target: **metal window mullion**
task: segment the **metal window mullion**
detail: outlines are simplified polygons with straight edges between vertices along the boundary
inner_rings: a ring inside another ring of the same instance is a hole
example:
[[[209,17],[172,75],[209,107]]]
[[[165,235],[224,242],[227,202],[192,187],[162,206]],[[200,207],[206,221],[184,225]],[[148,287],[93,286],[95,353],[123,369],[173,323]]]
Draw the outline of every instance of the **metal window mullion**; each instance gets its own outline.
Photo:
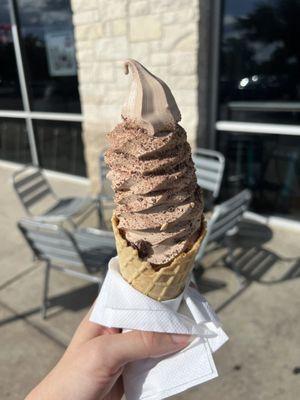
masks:
[[[275,124],[265,123],[248,122],[232,121],[221,121],[216,122],[215,126],[217,131],[222,131],[235,132],[243,134],[266,134],[289,135],[300,136],[300,125]]]
[[[21,119],[29,118],[35,120],[35,119],[40,120],[56,121],[75,122],[83,122],[83,115],[81,114],[74,114],[46,112],[19,111],[15,110],[14,111],[8,110],[1,110],[0,108],[0,117],[15,118],[23,118]]]
[[[237,111],[241,111],[239,110],[245,111],[280,112],[300,112],[300,102],[279,102],[267,101],[263,102],[257,101],[233,101],[227,103],[228,110]]]
[[[221,0],[213,0],[211,3],[210,32],[210,47],[209,60],[211,64],[211,68],[209,74],[209,92],[208,117],[208,128],[209,140],[208,144],[210,149],[216,149],[216,135],[215,124],[217,119],[219,95],[218,94],[219,82],[219,77],[220,49],[221,19],[221,13],[222,7]]]
[[[28,92],[26,82],[25,74],[22,57],[20,44],[19,35],[16,22],[16,17],[14,0],[9,0],[10,15],[11,23],[12,36],[16,59],[18,74],[20,85],[22,100],[25,113],[26,112],[30,112],[30,106]],[[38,157],[36,145],[32,120],[28,115],[25,118],[29,142],[33,165],[38,165]]]

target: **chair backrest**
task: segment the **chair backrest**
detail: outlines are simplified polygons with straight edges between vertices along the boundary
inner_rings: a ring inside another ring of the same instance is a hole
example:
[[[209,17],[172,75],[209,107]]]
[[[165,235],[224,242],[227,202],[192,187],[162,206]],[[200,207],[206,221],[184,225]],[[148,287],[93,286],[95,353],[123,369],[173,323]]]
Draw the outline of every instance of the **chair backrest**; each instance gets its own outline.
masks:
[[[99,171],[101,187],[101,191],[100,194],[103,200],[113,203],[114,192],[113,192],[110,181],[107,178],[107,173],[109,172],[109,168],[105,162],[105,153],[106,149],[103,149],[100,154],[99,157]]]
[[[101,151],[99,155],[99,170],[101,182],[102,183],[107,179],[106,176],[109,170],[106,163],[105,162],[105,149]]]
[[[60,226],[54,225],[30,219],[23,219],[18,222],[18,227],[22,233],[30,247],[38,259],[49,262],[55,265],[65,265],[79,267],[84,265],[77,245],[71,234],[66,230]]]
[[[224,202],[219,205],[215,206],[213,213],[207,224],[207,232],[206,236],[201,245],[200,251],[197,256],[197,260],[200,260],[203,255],[205,251],[206,245],[211,242],[219,240],[225,237],[229,233],[233,232],[237,227],[238,222],[242,219],[244,212],[248,209],[252,196],[250,191],[246,189],[236,195],[228,200]]]
[[[198,184],[205,190],[210,191],[215,199],[219,194],[222,181],[225,164],[225,158],[220,152],[213,150],[199,148],[194,150],[192,156],[195,165],[197,180]]]
[[[27,213],[27,214],[31,215],[33,214],[32,209],[40,203],[47,197],[51,198],[52,201],[56,201],[57,199],[50,185],[45,177],[39,168],[29,165],[28,165],[13,174],[13,186],[21,202]]]

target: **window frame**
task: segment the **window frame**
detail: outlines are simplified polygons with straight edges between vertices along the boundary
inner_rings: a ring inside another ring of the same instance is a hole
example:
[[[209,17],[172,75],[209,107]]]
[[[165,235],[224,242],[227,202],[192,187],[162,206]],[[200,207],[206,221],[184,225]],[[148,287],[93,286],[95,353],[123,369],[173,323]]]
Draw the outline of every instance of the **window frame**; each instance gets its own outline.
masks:
[[[218,120],[219,95],[218,97],[219,88],[220,50],[222,30],[221,31],[224,0],[212,0],[211,22],[211,26],[209,34],[211,51],[210,60],[211,67],[209,77],[211,91],[209,106],[209,120],[208,122],[209,148],[216,148],[217,144],[217,132],[238,132],[241,134],[270,134],[287,135],[300,136],[300,125],[282,124],[272,123],[245,122],[230,120]],[[293,103],[286,102],[282,110],[275,109],[278,111],[293,111],[295,107],[299,108],[299,103],[296,105]],[[272,102],[265,102],[264,108],[268,110],[277,105]],[[259,106],[258,102],[253,102],[253,106]]]
[[[32,111],[30,107],[29,97],[24,65],[20,42],[20,37],[17,23],[16,10],[16,5],[15,0],[8,0],[10,17],[11,28],[13,43],[15,54],[20,85],[23,107],[23,111],[11,110],[0,110],[0,117],[11,118],[21,118],[25,120],[26,128],[30,149],[31,156],[33,165],[38,166],[40,165],[38,156],[37,145],[35,138],[35,133],[33,124],[33,120],[46,120],[53,121],[76,122],[83,122],[83,114],[47,112],[40,112]]]

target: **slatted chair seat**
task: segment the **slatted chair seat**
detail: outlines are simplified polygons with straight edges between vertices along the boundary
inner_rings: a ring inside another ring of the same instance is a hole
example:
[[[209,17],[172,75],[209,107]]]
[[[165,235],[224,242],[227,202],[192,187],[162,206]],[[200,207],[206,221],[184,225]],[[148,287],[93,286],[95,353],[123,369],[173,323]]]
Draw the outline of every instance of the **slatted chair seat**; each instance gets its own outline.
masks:
[[[228,251],[226,258],[227,265],[235,272],[240,283],[242,283],[239,273],[234,263],[233,250],[229,239],[238,232],[239,224],[248,208],[251,200],[251,192],[248,190],[244,190],[228,200],[216,206],[215,206],[210,218],[207,223],[207,233],[202,243],[199,251],[196,257],[193,278],[199,289],[201,289],[201,280],[204,269],[201,265],[201,261],[205,254],[209,245],[215,243],[225,245]]]
[[[42,313],[45,318],[48,301],[48,289],[50,269],[56,269],[64,273],[78,277],[101,285],[106,271],[107,264],[110,258],[116,255],[115,242],[114,237],[112,232],[95,229],[79,229],[73,232],[70,232],[61,226],[43,222],[35,219],[23,219],[19,221],[18,226],[37,259],[46,262],[46,267],[44,289]],[[97,277],[95,273],[101,273]]]
[[[77,244],[80,250],[84,263],[89,271],[89,272],[93,273],[99,271],[102,267],[107,265],[109,261],[112,256],[112,243],[114,243],[114,236],[112,232],[105,231],[101,231],[94,229],[82,229],[74,232],[74,237]]]
[[[98,214],[102,223],[101,207],[99,200],[88,197],[59,198],[55,193],[44,175],[40,169],[33,166],[29,165],[16,172],[13,176],[13,186],[27,214],[41,221],[56,223],[67,221],[75,227],[85,220],[95,209]],[[75,224],[74,218],[77,219]]]
[[[73,218],[79,215],[83,212],[89,208],[94,206],[96,200],[88,197],[83,198],[65,198],[60,200],[54,205],[44,213],[44,215],[35,217],[40,220],[46,219],[49,222],[62,219],[63,218]]]
[[[219,205],[215,206],[210,218],[207,223],[207,233],[197,255],[196,260],[199,263],[203,256],[205,252],[207,245],[212,242],[219,242],[223,240],[226,236],[231,235],[238,230],[238,224],[243,217],[244,213],[248,209],[252,196],[250,191],[246,189],[233,197],[224,202]]]

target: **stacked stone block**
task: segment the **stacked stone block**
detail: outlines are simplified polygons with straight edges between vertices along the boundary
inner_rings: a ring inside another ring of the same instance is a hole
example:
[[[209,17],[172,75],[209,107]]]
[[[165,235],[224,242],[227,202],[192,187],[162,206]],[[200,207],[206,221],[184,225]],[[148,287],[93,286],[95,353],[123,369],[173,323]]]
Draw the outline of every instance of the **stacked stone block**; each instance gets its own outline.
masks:
[[[190,144],[195,146],[197,123],[197,87],[198,83],[197,68],[199,5],[198,0],[72,0],[72,4],[78,66],[79,85],[83,115],[84,115],[83,134],[88,172],[94,193],[99,191],[98,158],[99,152],[106,146],[105,135],[120,119],[120,111],[128,90],[130,79],[124,75],[121,60],[128,58],[135,58],[168,83],[172,90],[183,116],[182,123],[187,132]]]

